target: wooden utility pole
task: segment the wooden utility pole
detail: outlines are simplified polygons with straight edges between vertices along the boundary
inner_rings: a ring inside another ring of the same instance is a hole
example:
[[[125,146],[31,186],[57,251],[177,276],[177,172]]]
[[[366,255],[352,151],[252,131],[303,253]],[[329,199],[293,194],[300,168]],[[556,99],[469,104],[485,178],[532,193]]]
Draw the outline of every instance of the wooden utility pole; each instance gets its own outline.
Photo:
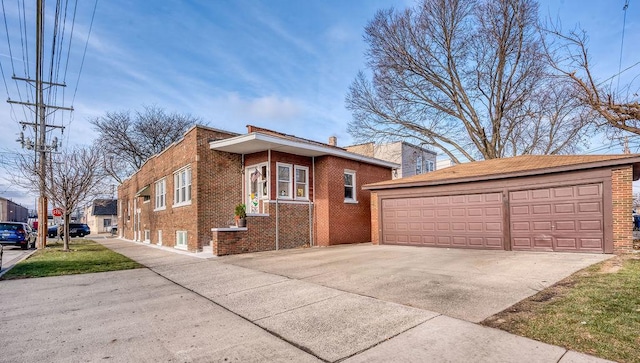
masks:
[[[46,131],[48,127],[61,128],[65,128],[63,126],[51,125],[46,124],[47,108],[60,109],[73,111],[72,107],[47,106],[44,101],[43,89],[45,84],[50,87],[57,86],[66,86],[66,85],[43,80],[44,42],[44,0],[36,0],[36,65],[35,80],[13,76],[12,79],[33,83],[35,88],[35,103],[7,100],[8,103],[34,107],[35,111],[35,118],[34,122],[20,122],[24,128],[29,125],[34,127],[35,135],[35,140],[25,139],[22,133],[19,142],[28,149],[34,149],[37,156],[37,169],[39,184],[39,196],[37,204],[38,222],[38,237],[37,242],[39,250],[46,247],[46,243],[48,224],[48,203],[46,193],[47,153],[58,148],[57,139],[51,145],[47,145],[46,140]]]
[[[43,0],[37,0],[36,39],[36,95],[35,99],[36,107],[36,121],[39,125],[37,148],[39,152],[39,192],[38,225],[38,248],[42,249],[46,247],[46,242],[48,226],[48,203],[46,195],[46,116],[43,95],[43,67],[42,69],[44,44],[43,40],[44,26],[43,16],[44,10],[44,5]]]

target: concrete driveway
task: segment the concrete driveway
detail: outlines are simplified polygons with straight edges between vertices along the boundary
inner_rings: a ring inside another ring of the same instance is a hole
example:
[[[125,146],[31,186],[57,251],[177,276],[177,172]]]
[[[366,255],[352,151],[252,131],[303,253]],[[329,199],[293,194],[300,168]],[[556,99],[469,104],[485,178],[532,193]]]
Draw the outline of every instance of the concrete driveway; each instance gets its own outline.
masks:
[[[273,252],[231,257],[202,259],[195,256],[169,252],[164,248],[113,239],[95,240],[145,265],[148,269],[0,282],[0,340],[3,346],[0,362],[42,361],[63,362],[108,360],[112,362],[148,361],[219,362],[241,361],[262,362],[320,361],[329,362],[406,362],[441,361],[510,362],[519,361],[553,363],[604,362],[596,358],[444,315],[437,312],[327,286],[333,276],[335,284],[357,291],[362,281],[385,275],[378,270],[386,266],[394,266],[406,258],[408,270],[417,269],[409,275],[394,271],[398,285],[418,279],[416,273],[429,271],[418,265],[411,267],[412,254],[423,255],[415,261],[428,265],[423,259],[434,253],[453,267],[433,269],[433,275],[454,275],[459,258],[456,254],[470,251],[391,248],[362,245]],[[270,258],[281,273],[271,273],[235,265],[243,264],[268,265]],[[301,273],[301,278],[283,276],[286,269],[288,274]],[[481,259],[478,268],[481,272],[488,260]],[[364,269],[367,259],[372,262],[372,270]],[[409,285],[396,288],[408,294]],[[381,286],[391,287],[392,280],[386,280]],[[323,283],[309,282],[315,278]]]
[[[436,248],[361,244],[318,248],[276,251],[219,257],[218,261],[287,277],[373,298],[436,312],[452,317],[474,322],[479,322],[583,268],[611,257],[611,255],[590,254],[518,252]]]

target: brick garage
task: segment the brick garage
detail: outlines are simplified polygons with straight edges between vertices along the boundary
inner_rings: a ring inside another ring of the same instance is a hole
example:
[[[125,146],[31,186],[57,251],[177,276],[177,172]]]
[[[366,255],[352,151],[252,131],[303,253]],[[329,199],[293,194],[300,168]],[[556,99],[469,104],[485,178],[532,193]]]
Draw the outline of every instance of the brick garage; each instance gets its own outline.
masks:
[[[121,236],[126,239],[196,252],[210,249],[214,255],[230,254],[309,246],[326,246],[336,244],[370,242],[370,221],[369,193],[362,190],[362,185],[391,179],[391,171],[396,164],[348,152],[342,148],[250,126],[247,134],[241,135],[196,125],[187,132],[183,138],[149,160],[118,188],[118,215]],[[247,228],[231,228],[235,206],[241,202],[250,206]],[[345,173],[349,173],[351,184],[345,187]]]
[[[393,244],[437,247],[540,251],[611,253],[624,253],[632,250],[632,181],[639,178],[640,155],[594,155],[570,156],[525,156],[468,163],[418,176],[370,184],[364,187],[372,192],[372,241],[376,244]]]

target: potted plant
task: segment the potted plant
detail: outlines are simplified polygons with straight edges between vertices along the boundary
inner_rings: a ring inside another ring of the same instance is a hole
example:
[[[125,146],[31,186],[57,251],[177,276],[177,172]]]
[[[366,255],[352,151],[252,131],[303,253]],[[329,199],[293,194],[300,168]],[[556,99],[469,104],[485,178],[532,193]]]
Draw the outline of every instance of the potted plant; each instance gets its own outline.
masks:
[[[236,226],[239,227],[246,227],[246,205],[243,203],[241,203],[236,205],[235,210],[235,216]]]

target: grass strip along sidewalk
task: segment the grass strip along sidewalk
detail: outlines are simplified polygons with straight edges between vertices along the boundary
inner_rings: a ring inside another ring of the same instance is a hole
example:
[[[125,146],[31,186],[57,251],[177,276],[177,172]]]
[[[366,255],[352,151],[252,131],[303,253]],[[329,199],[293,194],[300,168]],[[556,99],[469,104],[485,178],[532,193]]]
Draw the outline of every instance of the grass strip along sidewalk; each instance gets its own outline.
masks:
[[[37,251],[27,259],[19,263],[1,277],[0,280],[18,279],[25,278],[54,276],[123,270],[145,267],[138,263],[99,244],[91,240],[83,239],[75,239],[69,244],[70,251],[64,252],[62,243],[49,244],[45,250]]]
[[[487,319],[482,324],[547,343],[564,347],[573,350],[620,362],[640,362],[640,255],[618,256],[583,270]]]

